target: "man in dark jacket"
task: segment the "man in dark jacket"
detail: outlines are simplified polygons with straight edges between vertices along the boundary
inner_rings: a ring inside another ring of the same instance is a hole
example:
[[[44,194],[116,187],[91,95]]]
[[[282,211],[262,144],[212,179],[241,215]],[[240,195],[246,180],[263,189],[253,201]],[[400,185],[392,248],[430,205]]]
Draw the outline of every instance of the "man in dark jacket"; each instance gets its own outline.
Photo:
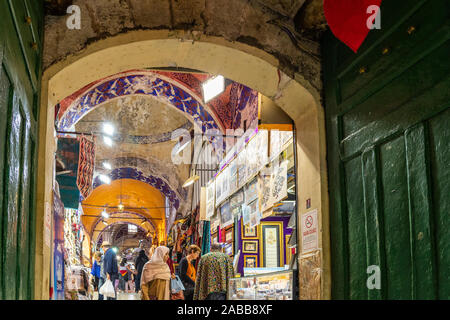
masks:
[[[135,266],[136,270],[135,276],[136,274],[135,281],[135,288],[136,292],[139,292],[141,287],[140,285],[140,281],[142,273],[143,267],[148,260],[149,260],[148,257],[145,252],[144,248],[142,248],[139,252],[137,259],[136,257]]]
[[[103,263],[104,265],[104,271],[106,274],[107,279],[109,280],[113,283],[114,289],[115,280],[118,279],[118,269],[116,253],[111,246],[110,242],[105,241],[102,245],[104,251],[105,251]],[[115,297],[113,298],[108,297],[108,300],[116,300],[117,296],[117,292],[115,290]]]

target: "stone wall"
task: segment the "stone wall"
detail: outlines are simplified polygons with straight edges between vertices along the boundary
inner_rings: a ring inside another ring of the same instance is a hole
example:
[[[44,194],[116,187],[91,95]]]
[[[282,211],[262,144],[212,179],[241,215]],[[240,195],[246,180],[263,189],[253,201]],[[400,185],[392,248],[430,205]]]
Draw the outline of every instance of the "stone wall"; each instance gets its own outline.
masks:
[[[309,0],[305,2],[301,0],[151,0],[77,0],[69,1],[53,0],[47,3],[47,11],[45,28],[44,69],[72,54],[79,52],[92,42],[132,30],[163,29],[192,31],[192,35],[199,34],[221,37],[229,41],[240,42],[261,49],[274,56],[279,60],[281,70],[293,78],[295,73],[300,73],[319,93],[322,88],[319,44],[315,39],[324,25],[324,20],[321,0]],[[65,24],[69,15],[53,15],[64,13],[66,6],[72,4],[80,6],[81,12],[81,30],[69,30]]]

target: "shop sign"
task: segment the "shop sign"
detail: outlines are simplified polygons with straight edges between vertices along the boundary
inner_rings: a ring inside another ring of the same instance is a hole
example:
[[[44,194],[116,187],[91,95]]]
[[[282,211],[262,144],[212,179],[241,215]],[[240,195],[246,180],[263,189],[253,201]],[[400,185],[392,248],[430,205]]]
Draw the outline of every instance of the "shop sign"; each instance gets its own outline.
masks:
[[[317,209],[316,209],[302,215],[301,220],[302,244],[302,252],[304,253],[312,251],[318,249],[318,236]]]

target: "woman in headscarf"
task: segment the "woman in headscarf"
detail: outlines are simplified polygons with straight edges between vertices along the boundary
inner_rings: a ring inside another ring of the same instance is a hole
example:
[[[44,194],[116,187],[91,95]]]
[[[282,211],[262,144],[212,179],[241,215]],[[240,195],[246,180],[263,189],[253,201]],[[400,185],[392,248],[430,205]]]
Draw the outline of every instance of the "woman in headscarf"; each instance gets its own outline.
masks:
[[[167,261],[169,257],[169,247],[161,246],[156,248],[151,258],[144,266],[141,279],[142,300],[170,300],[170,285],[171,273]]]

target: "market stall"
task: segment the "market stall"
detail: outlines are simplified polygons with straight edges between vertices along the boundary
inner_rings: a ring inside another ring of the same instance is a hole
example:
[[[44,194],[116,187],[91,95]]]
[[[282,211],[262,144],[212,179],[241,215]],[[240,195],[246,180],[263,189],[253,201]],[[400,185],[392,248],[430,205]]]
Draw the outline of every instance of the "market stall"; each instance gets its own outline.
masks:
[[[229,288],[249,287],[253,280],[254,297],[260,299],[263,291],[266,299],[295,299],[297,288],[296,257],[297,238],[296,233],[296,188],[294,136],[292,131],[267,130],[257,129],[249,136],[243,136],[227,154],[220,166],[220,170],[214,178],[209,181],[202,199],[206,209],[206,220],[210,221],[210,243],[222,243],[225,251],[235,261],[236,273],[241,280],[232,279]],[[235,291],[229,291],[229,299],[237,299],[241,296]]]

